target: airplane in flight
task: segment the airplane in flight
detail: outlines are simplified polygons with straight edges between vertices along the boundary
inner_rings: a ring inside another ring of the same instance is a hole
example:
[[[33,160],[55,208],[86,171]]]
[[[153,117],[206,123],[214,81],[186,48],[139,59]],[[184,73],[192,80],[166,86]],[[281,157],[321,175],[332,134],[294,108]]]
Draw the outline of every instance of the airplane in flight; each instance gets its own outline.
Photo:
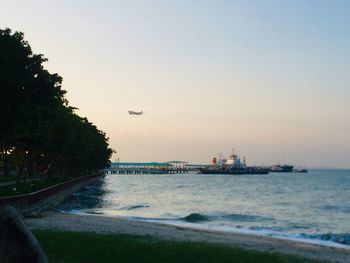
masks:
[[[143,111],[138,112],[136,111],[132,111],[130,110],[128,111],[129,115],[143,115]]]

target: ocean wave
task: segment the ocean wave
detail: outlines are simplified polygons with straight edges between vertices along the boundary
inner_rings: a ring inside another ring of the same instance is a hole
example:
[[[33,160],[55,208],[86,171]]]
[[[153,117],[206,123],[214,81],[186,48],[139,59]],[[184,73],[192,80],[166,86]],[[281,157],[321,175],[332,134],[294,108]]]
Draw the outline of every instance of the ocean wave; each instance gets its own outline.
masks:
[[[324,205],[320,207],[322,210],[331,211],[341,211],[343,208],[341,206],[335,205]]]
[[[130,205],[132,206],[127,206],[117,209],[120,210],[134,210],[139,209],[151,207],[148,205]]]
[[[104,215],[104,213],[103,212],[93,211],[85,211],[84,213],[88,214],[99,215]]]
[[[209,221],[209,217],[198,213],[192,213],[182,218],[182,220],[189,222],[198,222]]]
[[[153,222],[157,222],[155,223],[161,222],[166,224],[170,224],[173,225],[177,223],[175,222],[179,222],[179,220],[175,218],[165,218],[153,217],[149,217],[131,216],[116,216],[122,218],[126,218],[130,220],[142,221]]]
[[[301,237],[304,238],[319,239],[317,240],[330,241],[346,245],[350,245],[350,233],[341,233],[337,234],[331,233],[327,233],[325,234],[301,234]]]
[[[240,214],[229,214],[220,216],[223,220],[224,219],[232,221],[250,222],[255,222],[268,221],[272,221],[276,219],[269,217],[258,216],[256,215]]]
[[[347,207],[343,209],[343,212],[346,213],[350,213],[350,207]]]
[[[226,221],[251,222],[255,222],[272,221],[275,219],[273,218],[254,215],[242,214],[216,214],[208,215],[197,213],[192,213],[179,219],[189,222],[194,222],[215,221]]]
[[[283,229],[273,229],[254,226],[247,228],[250,230],[255,231],[264,235],[274,237],[280,237],[290,239],[296,239],[302,241],[312,241],[312,243],[318,242],[323,241],[329,244],[333,243],[336,244],[346,245],[350,245],[350,233],[341,233],[337,234],[333,233],[318,234],[298,233],[290,233],[286,231],[283,231]]]
[[[350,213],[350,207],[348,206],[332,205],[324,205],[320,207],[320,209],[332,212],[333,212]]]
[[[106,194],[106,192],[100,189],[96,189],[96,187],[91,187],[87,188],[85,187],[82,191],[75,193],[71,196],[66,199],[65,201],[58,205],[58,208],[65,211],[76,210],[86,209],[101,208],[109,205],[108,201],[105,200],[101,197]]]

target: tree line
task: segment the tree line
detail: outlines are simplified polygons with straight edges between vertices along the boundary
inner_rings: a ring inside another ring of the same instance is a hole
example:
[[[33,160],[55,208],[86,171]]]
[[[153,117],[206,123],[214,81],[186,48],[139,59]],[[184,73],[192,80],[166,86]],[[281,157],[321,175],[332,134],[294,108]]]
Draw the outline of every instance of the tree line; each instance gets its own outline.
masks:
[[[0,157],[3,174],[8,175],[10,170],[16,169],[18,182],[28,176],[39,175],[45,178],[58,178],[66,176],[78,176],[89,173],[94,170],[103,168],[109,165],[109,160],[113,151],[108,145],[108,139],[105,133],[100,130],[86,118],[79,116],[76,112],[76,108],[70,106],[65,96],[66,92],[62,87],[62,77],[55,73],[53,74],[44,68],[44,63],[48,60],[41,54],[34,54],[29,44],[25,39],[23,32],[13,32],[9,29],[0,30]]]

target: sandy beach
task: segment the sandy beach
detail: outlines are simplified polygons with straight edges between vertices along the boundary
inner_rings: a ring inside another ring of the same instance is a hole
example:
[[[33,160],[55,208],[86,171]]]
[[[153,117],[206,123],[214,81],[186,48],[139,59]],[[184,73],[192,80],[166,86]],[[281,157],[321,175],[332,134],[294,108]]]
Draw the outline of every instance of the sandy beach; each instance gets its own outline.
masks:
[[[54,211],[44,213],[42,218],[26,218],[25,223],[32,229],[47,229],[68,231],[93,232],[103,234],[120,234],[143,235],[150,236],[164,240],[199,242],[206,242],[235,247],[295,255],[322,261],[339,262],[350,262],[350,250],[346,249],[299,242],[283,239],[247,234],[202,230],[150,222],[134,221],[121,218],[111,217],[96,215],[79,215],[65,214]]]

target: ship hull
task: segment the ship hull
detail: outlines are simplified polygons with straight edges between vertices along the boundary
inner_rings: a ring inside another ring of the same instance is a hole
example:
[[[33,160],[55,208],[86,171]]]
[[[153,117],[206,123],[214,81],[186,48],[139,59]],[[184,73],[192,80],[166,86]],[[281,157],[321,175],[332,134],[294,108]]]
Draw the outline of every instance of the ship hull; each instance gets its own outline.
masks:
[[[270,167],[269,172],[288,173],[292,173],[293,171],[294,166],[292,165],[277,165],[275,166]]]
[[[245,169],[218,169],[220,168],[214,169],[207,169],[209,168],[201,169],[200,172],[202,174],[225,174],[234,175],[253,174],[267,174],[269,173],[268,169],[253,167],[249,167]]]

